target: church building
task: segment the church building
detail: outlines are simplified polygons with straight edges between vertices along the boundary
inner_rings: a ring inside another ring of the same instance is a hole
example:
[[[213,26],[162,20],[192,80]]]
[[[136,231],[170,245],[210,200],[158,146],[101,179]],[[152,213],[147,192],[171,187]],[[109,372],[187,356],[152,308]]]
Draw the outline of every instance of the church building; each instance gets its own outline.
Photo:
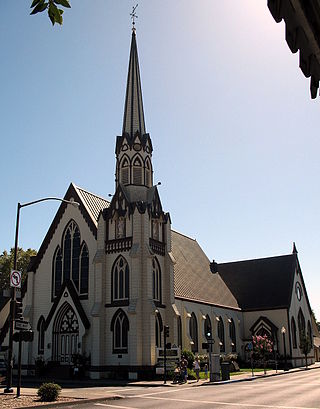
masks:
[[[168,342],[179,350],[188,349],[199,355],[208,353],[203,347],[210,331],[214,340],[213,352],[220,354],[236,353],[243,359],[247,358],[247,345],[255,334],[267,334],[274,342],[280,355],[285,351],[292,366],[304,366],[304,358],[299,347],[299,334],[306,331],[312,340],[311,309],[295,246],[292,254],[260,259],[218,264],[209,260],[196,240],[172,230],[170,214],[163,209],[157,186],[153,178],[153,145],[145,124],[136,35],[133,27],[131,42],[122,131],[115,141],[115,191],[110,201],[71,183],[64,198],[79,203],[78,207],[61,203],[36,256],[31,260],[26,287],[23,292],[23,315],[35,333],[33,342],[23,344],[23,372],[31,374],[35,371],[35,359],[41,357],[46,363],[63,367],[71,366],[74,353],[88,358],[88,376],[93,379],[106,378],[119,374],[134,379],[153,376],[164,344],[164,327],[169,326]],[[7,327],[4,321],[0,336],[4,346],[9,344]],[[313,348],[307,361],[314,362]]]

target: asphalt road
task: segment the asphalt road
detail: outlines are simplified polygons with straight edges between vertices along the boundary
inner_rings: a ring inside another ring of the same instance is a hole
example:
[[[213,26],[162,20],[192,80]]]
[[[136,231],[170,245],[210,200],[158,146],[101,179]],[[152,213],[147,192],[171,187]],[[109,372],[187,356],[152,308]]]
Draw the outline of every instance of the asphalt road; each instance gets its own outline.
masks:
[[[236,409],[261,409],[265,408],[276,409],[320,409],[320,370],[312,370],[294,373],[288,373],[284,375],[243,382],[205,386],[200,386],[196,384],[183,385],[179,387],[170,388],[162,387],[127,387],[113,388],[113,392],[122,397],[118,400],[108,400],[78,405],[79,409],[102,409],[106,408],[133,409],[147,408],[154,409],[189,409],[194,408],[199,409],[204,408],[225,409],[229,408]]]

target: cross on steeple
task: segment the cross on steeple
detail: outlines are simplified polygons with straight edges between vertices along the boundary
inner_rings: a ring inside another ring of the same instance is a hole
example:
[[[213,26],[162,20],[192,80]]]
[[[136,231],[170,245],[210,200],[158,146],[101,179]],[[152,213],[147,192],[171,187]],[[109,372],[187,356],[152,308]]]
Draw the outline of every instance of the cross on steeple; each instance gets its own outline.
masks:
[[[132,29],[134,32],[135,28],[135,19],[138,18],[138,17],[135,12],[135,11],[138,6],[138,3],[137,5],[132,7],[132,13],[130,13],[130,14],[132,21]]]

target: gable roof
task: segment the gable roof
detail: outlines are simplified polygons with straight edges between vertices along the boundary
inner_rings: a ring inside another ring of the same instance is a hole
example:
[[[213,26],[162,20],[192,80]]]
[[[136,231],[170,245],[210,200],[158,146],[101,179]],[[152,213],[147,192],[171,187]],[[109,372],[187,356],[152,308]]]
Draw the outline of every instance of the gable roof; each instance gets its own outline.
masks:
[[[79,209],[90,229],[95,237],[97,236],[97,223],[100,212],[110,206],[110,202],[103,198],[76,186],[75,184],[71,183],[64,197],[65,200],[69,200],[72,198],[80,204]],[[62,201],[58,210],[42,243],[36,256],[32,260],[29,266],[29,271],[36,271],[45,253],[63,215],[68,205]]]
[[[297,255],[294,254],[280,256],[226,263],[218,264],[218,273],[237,299],[240,306],[243,310],[258,310],[282,308],[288,308],[291,300],[294,276],[297,265]]]
[[[236,299],[227,286],[218,274],[212,274],[210,270],[210,262],[197,241],[172,230],[172,252],[176,262],[174,265],[174,287],[175,297],[208,304],[236,309],[240,309]]]

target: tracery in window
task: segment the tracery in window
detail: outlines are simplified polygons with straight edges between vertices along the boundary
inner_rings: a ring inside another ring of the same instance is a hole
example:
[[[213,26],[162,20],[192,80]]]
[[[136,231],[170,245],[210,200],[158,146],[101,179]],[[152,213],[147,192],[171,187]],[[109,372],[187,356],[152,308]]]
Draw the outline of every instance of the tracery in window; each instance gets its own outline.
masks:
[[[67,280],[72,280],[73,284],[80,295],[88,294],[89,263],[89,258],[88,249],[84,241],[81,246],[81,240],[80,231],[77,225],[73,220],[68,225],[62,239],[62,246],[57,246],[53,259],[53,296],[57,296],[63,283]]]
[[[128,300],[129,296],[129,268],[128,264],[126,260],[123,256],[120,256],[115,262],[112,269],[112,280],[113,284],[112,297],[113,301],[120,300]]]
[[[161,281],[161,271],[160,266],[157,259],[153,257],[152,262],[152,286],[153,296],[153,300],[160,302],[161,302],[161,286],[162,288]]]
[[[292,317],[291,320],[291,326],[292,342],[293,348],[297,348],[297,338],[296,329],[296,325],[294,317]]]
[[[129,321],[126,314],[121,308],[115,314],[112,319],[111,324],[111,330],[113,333],[113,353],[128,353],[128,341]]]

